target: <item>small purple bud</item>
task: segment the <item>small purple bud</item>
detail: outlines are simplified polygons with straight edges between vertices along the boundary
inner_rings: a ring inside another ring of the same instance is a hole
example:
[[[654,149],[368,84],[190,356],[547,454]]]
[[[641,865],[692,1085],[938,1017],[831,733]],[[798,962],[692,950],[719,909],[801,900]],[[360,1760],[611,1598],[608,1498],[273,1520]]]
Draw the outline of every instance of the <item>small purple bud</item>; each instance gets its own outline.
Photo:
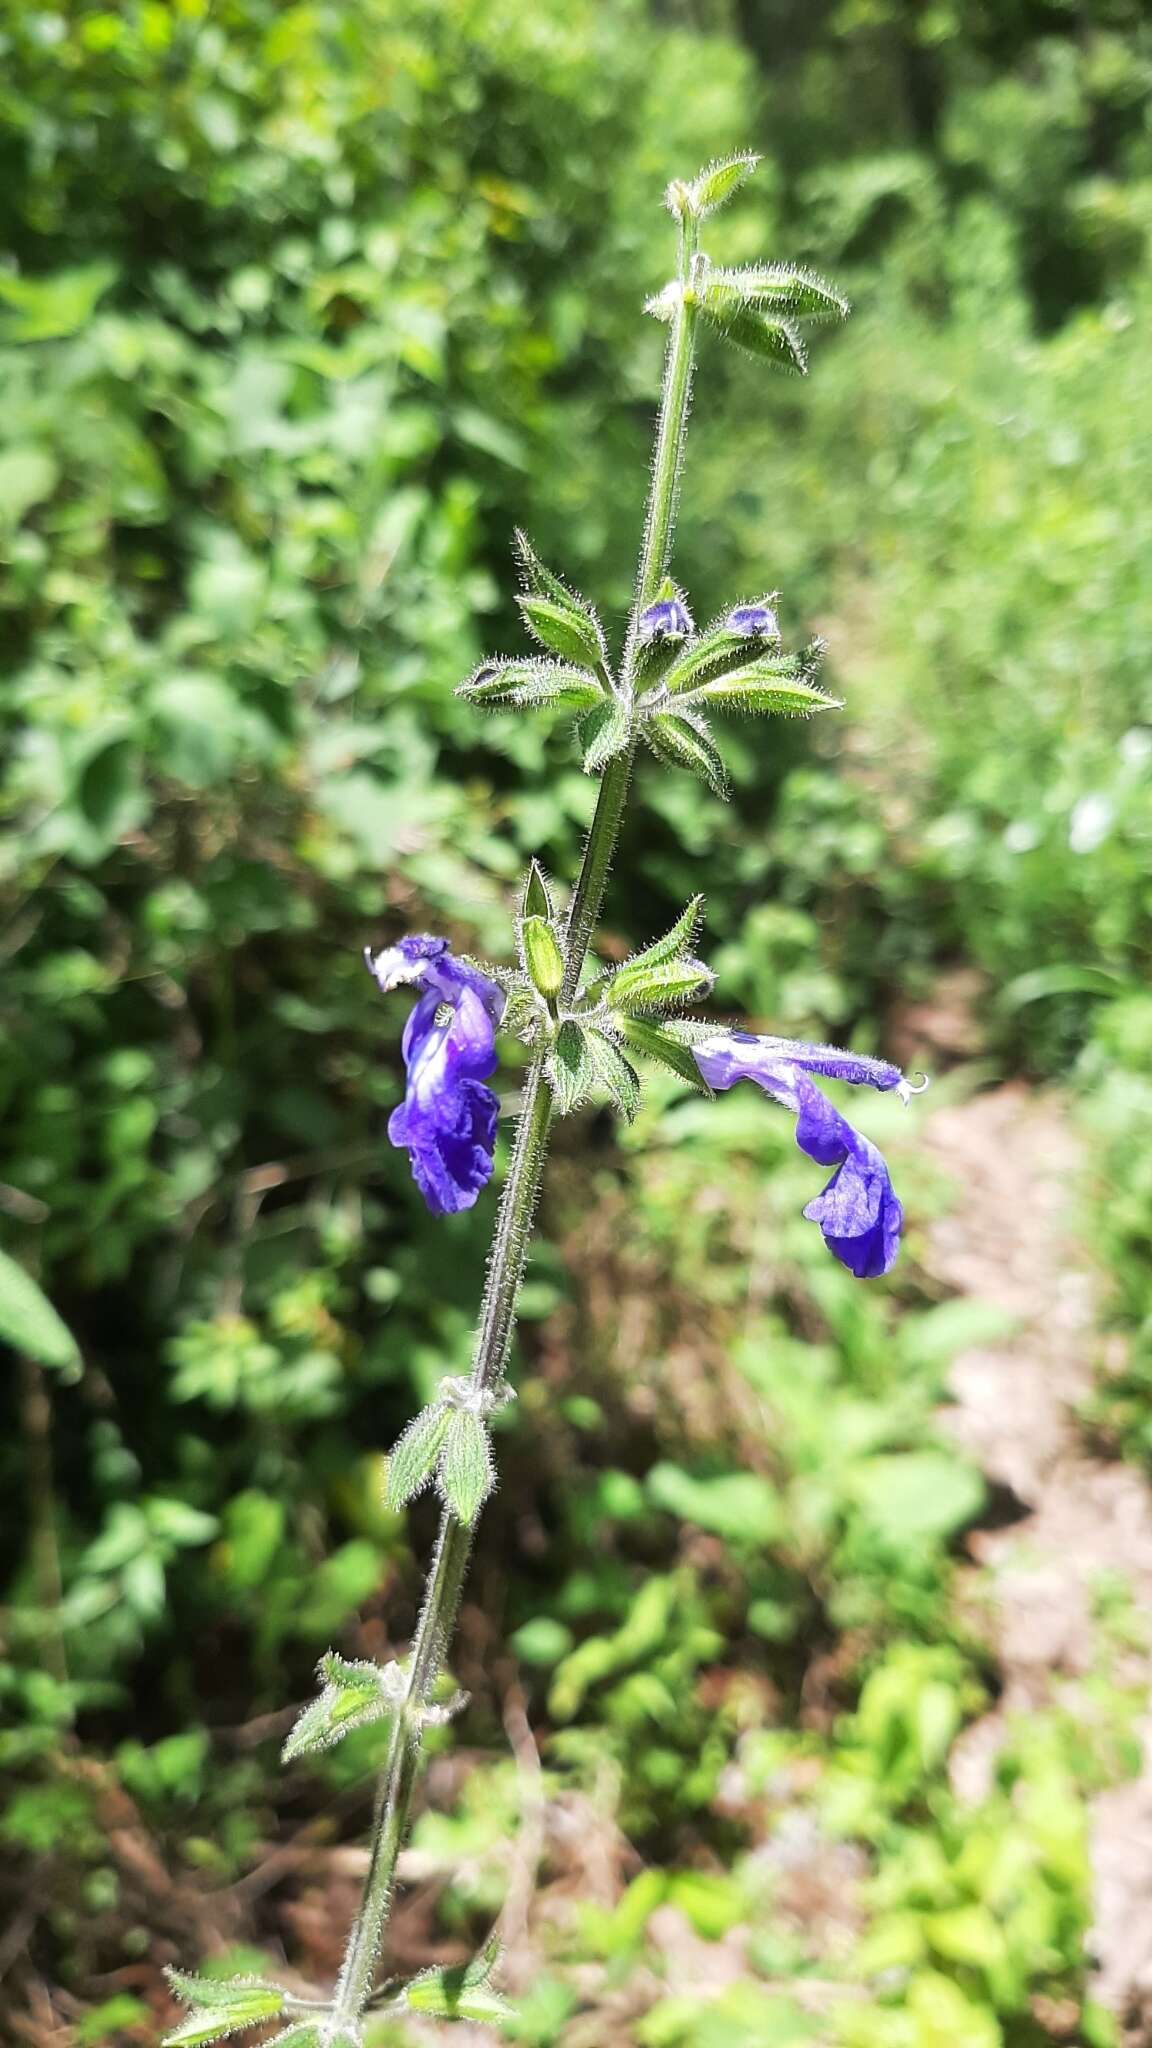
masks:
[[[638,625],[638,643],[644,647],[657,639],[686,639],[694,630],[693,621],[685,603],[678,596],[659,600],[649,606],[641,613]]]
[[[763,600],[756,603],[736,606],[729,614],[725,622],[726,630],[751,638],[779,640],[780,634],[776,613],[768,602]]]

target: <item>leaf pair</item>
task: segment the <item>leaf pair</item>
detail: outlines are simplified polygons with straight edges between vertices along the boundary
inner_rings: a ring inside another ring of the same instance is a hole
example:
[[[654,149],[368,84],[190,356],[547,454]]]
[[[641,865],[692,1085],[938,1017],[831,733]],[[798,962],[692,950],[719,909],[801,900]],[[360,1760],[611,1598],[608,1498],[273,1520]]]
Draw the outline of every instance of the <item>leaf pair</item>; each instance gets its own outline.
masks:
[[[713,978],[709,970],[688,952],[698,926],[703,898],[694,897],[669,932],[639,953],[629,958],[613,975],[604,994],[607,1004],[623,1018],[632,1018],[647,1011],[668,1009],[711,991]]]
[[[388,1460],[387,1504],[397,1510],[418,1495],[433,1478],[440,1496],[459,1522],[471,1527],[495,1483],[495,1469],[488,1429],[483,1419],[469,1408],[439,1400],[423,1410],[408,1426],[394,1448]]]
[[[760,358],[801,376],[807,371],[807,350],[797,322],[846,318],[849,303],[827,280],[796,266],[773,264],[731,270],[709,269],[698,289],[698,302],[705,317],[727,339]]]
[[[325,1751],[351,1732],[395,1713],[406,1698],[406,1680],[400,1666],[393,1662],[382,1666],[370,1661],[348,1661],[330,1650],[321,1659],[316,1671],[323,1687],[318,1697],[299,1716],[282,1749],[282,1761],[289,1762],[302,1755]]]
[[[708,630],[685,648],[640,705],[643,738],[659,758],[697,774],[721,799],[727,795],[727,772],[706,716],[706,712],[769,714],[796,717],[839,707],[839,700],[828,695],[813,681],[823,649],[818,641],[800,654],[752,653],[748,638],[722,625]]]
[[[457,694],[485,706],[535,709],[553,707],[584,714],[593,724],[587,748],[621,707],[613,693],[605,636],[593,607],[544,566],[521,531],[516,531],[515,544],[523,589],[516,600],[527,628],[545,651],[544,655],[485,661],[458,687]],[[597,772],[606,755],[584,762],[590,772]]]
[[[689,952],[699,924],[704,898],[695,896],[666,934],[626,961],[611,978],[604,996],[613,1013],[615,1028],[630,1051],[659,1064],[706,1097],[712,1093],[700,1072],[686,1043],[665,1028],[659,1018],[645,1015],[645,1011],[665,1011],[710,991],[713,979],[710,971]]]
[[[257,1977],[210,1978],[169,1969],[165,1972],[175,1997],[192,2008],[187,2017],[164,2037],[162,2048],[201,2048],[282,2014],[287,1994],[278,1986]],[[283,2048],[306,2048],[305,2042],[294,2039],[295,2028],[276,2037]]]
[[[549,1077],[559,1114],[568,1114],[597,1090],[603,1090],[626,1121],[634,1119],[641,1098],[640,1080],[629,1053],[656,1061],[705,1094],[710,1093],[685,1043],[663,1029],[659,1019],[644,1013],[666,1011],[707,992],[712,986],[711,972],[688,952],[697,929],[703,898],[694,897],[669,932],[609,974],[599,978],[585,991],[582,1000],[591,1010],[590,1015],[566,1018],[560,1026],[549,1064]]]

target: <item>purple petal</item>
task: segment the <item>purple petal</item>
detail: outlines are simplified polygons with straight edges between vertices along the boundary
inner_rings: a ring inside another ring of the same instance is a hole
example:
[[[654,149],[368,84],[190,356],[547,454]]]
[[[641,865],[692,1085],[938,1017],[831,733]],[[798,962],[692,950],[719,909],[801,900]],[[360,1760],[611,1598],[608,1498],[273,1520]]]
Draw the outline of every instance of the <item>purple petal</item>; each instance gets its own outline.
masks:
[[[877,1148],[836,1109],[811,1078],[813,1073],[885,1091],[897,1090],[905,1100],[914,1091],[898,1069],[885,1062],[826,1046],[725,1031],[692,1048],[702,1075],[714,1089],[725,1090],[741,1079],[749,1078],[796,1115],[796,1143],[815,1163],[836,1168],[821,1194],[805,1207],[804,1217],[819,1224],[829,1249],[856,1277],[874,1277],[889,1271],[897,1256],[903,1219],[902,1207],[893,1190],[887,1165]]]
[[[495,1037],[505,1000],[502,989],[485,974],[452,956],[445,940],[416,934],[374,956],[366,954],[368,968],[384,991],[409,983],[423,991],[405,1026],[402,1047],[407,1073],[406,1097],[389,1118],[390,1142],[409,1151],[413,1175],[429,1208],[438,1215],[470,1208],[492,1174],[499,1099],[484,1083],[497,1064]]]
[[[804,1207],[804,1217],[819,1224],[828,1248],[858,1278],[872,1278],[888,1273],[898,1256],[904,1210],[892,1187],[886,1162],[875,1146],[859,1133],[853,1133],[855,1144],[819,1196]]]
[[[764,1071],[789,1067],[857,1085],[867,1085],[883,1092],[896,1090],[904,1100],[915,1091],[899,1069],[886,1061],[821,1044],[733,1031],[720,1033],[693,1049],[698,1065],[713,1089],[725,1089],[741,1078],[760,1080]]]

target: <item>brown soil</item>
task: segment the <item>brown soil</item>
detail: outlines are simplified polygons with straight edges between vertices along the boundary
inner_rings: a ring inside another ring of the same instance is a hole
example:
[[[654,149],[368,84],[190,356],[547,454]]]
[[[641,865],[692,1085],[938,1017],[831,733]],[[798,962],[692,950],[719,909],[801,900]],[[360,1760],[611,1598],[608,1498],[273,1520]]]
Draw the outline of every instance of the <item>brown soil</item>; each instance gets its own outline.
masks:
[[[1079,1418],[1092,1387],[1099,1285],[1072,1233],[1082,1158],[1070,1117],[1062,1099],[1013,1084],[938,1111],[926,1124],[929,1152],[957,1186],[957,1201],[931,1232],[932,1274],[950,1288],[1004,1308],[1015,1320],[1011,1337],[960,1356],[950,1377],[954,1403],[941,1418],[946,1429],[981,1466],[1018,1519],[977,1533],[970,1542],[1005,1690],[995,1710],[966,1732],[953,1757],[954,1784],[964,1796],[978,1797],[986,1785],[1007,1720],[1059,1701],[1083,1716],[1093,1713],[1083,1687],[1094,1674],[1146,1697],[1152,1680],[1152,1489],[1139,1469],[1096,1455]],[[1128,2048],[1152,2043],[1152,1718],[1141,1726],[1145,1762],[1141,1774],[1100,1793],[1091,1806],[1096,1922],[1091,1940],[1098,1998],[1123,2019]]]

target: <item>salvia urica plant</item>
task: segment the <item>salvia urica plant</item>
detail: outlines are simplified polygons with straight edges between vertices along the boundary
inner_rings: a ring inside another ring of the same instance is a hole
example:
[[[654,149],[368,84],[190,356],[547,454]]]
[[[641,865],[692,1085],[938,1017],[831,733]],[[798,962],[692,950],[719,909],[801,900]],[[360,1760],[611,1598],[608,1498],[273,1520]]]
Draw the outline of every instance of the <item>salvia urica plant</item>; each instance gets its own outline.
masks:
[[[324,1748],[373,1720],[391,1723],[363,1895],[333,1994],[317,2002],[293,1997],[267,1980],[170,1975],[175,1994],[192,2009],[167,2041],[193,2048],[279,2017],[278,2048],[360,2048],[365,2018],[391,2011],[497,2023],[506,2009],[490,1982],[497,1954],[490,1944],[469,1967],[377,1983],[383,1938],[428,1726],[457,1710],[444,1667],[478,1515],[495,1481],[488,1420],[512,1395],[505,1378],[520,1286],[552,1121],[602,1093],[629,1119],[640,1101],[640,1068],[655,1061],[708,1096],[747,1078],[794,1116],[797,1145],[832,1176],[806,1208],[835,1257],[860,1278],[887,1273],[897,1255],[903,1215],[882,1155],[822,1094],[821,1077],[909,1095],[911,1087],[893,1065],[832,1047],[748,1034],[684,1016],[684,1005],[709,993],[711,974],[691,952],[702,903],[697,897],[665,936],[612,971],[587,962],[639,745],[722,793],[726,776],[709,719],[736,711],[798,717],[836,708],[817,682],[820,646],[785,652],[772,597],[751,598],[697,631],[687,596],[668,576],[697,341],[701,326],[790,371],[805,370],[802,323],[845,316],[847,304],[823,279],[788,265],[717,269],[697,246],[702,224],[750,175],[757,159],[743,154],[669,188],[666,201],[679,226],[678,274],[648,307],[670,329],[643,540],[625,646],[615,665],[594,608],[541,563],[524,537],[517,536],[523,622],[541,652],[485,663],[459,689],[474,704],[574,712],[584,767],[600,784],[582,864],[564,915],[536,862],[525,878],[517,927],[519,966],[509,971],[454,956],[445,938],[413,934],[365,957],[380,990],[412,989],[417,998],[404,1027],[405,1098],[390,1117],[389,1138],[408,1151],[414,1178],[429,1208],[440,1215],[473,1206],[492,1176],[499,1103],[491,1087],[499,1031],[519,1037],[531,1050],[516,1133],[497,1214],[471,1374],[449,1380],[400,1438],[389,1459],[389,1502],[400,1507],[431,1482],[443,1506],[416,1635],[408,1659],[383,1666],[325,1655],[320,1693],[298,1720],[284,1750],[288,1759]]]

